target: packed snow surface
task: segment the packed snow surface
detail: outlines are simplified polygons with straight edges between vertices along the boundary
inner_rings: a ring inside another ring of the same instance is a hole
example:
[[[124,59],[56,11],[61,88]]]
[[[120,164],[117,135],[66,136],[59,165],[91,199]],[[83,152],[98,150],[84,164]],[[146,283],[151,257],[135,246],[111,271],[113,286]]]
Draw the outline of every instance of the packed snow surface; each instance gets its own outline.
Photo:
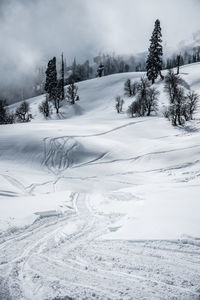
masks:
[[[115,96],[123,94],[123,86],[126,79],[138,80],[143,73],[122,73],[78,83],[80,100],[73,107],[64,102],[59,115],[54,114],[51,119],[46,120],[38,113],[38,106],[45,96],[40,96],[29,100],[34,119],[31,123],[0,126],[0,299],[29,300],[60,299],[199,299],[200,295],[200,120],[199,108],[194,120],[181,127],[172,127],[169,121],[163,117],[162,113],[168,104],[163,82],[159,80],[156,85],[160,92],[159,112],[156,116],[140,118],[129,118],[125,111],[133,99],[125,98],[124,112],[118,115],[115,109]],[[192,89],[200,94],[200,63],[181,67],[181,75],[185,89]],[[13,104],[9,109],[14,110],[20,104]]]

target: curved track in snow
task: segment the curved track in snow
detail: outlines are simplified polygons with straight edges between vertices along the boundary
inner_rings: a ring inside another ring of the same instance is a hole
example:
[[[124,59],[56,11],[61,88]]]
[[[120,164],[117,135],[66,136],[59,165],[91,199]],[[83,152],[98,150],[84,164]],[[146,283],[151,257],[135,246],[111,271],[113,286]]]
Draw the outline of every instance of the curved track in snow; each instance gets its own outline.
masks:
[[[74,207],[73,212],[57,217],[42,218],[26,229],[16,233],[1,240],[0,249],[0,299],[25,299],[29,300],[56,299],[175,299],[199,299],[200,291],[200,246],[198,242],[190,241],[142,241],[138,242],[101,240],[101,236],[110,231],[113,223],[118,216],[114,215],[98,215],[91,209],[89,196],[85,194],[72,194]]]

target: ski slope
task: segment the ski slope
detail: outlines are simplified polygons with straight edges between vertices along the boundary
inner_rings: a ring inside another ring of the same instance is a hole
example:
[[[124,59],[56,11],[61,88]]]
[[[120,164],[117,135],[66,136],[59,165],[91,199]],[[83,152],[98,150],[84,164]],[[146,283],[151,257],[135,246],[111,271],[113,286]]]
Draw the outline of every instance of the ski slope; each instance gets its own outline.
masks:
[[[200,169],[200,107],[193,120],[182,127],[172,127],[162,114],[168,102],[162,80],[155,83],[160,92],[159,111],[157,116],[138,118],[129,118],[125,111],[133,99],[125,98],[124,112],[118,115],[115,110],[115,96],[123,94],[123,86],[126,79],[138,80],[143,73],[122,73],[78,83],[80,100],[73,107],[64,102],[58,117],[55,113],[50,120],[45,120],[38,111],[38,106],[45,96],[36,97],[29,100],[34,121],[24,124],[2,125],[0,129],[0,299],[145,299],[199,299],[200,295],[200,187],[199,183]],[[200,93],[200,63],[181,67],[181,74],[185,90],[190,88]],[[14,104],[8,108],[14,111],[19,104]]]

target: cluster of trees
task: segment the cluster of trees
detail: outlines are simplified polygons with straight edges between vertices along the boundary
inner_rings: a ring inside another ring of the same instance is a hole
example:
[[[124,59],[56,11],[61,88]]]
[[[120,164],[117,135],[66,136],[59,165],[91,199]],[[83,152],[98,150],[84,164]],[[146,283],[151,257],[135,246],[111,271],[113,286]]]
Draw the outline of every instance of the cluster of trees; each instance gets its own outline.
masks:
[[[193,119],[193,116],[197,108],[198,101],[199,97],[199,95],[193,91],[188,91],[187,95],[182,85],[183,82],[180,76],[176,74],[171,70],[169,70],[169,71],[165,78],[165,90],[168,96],[170,104],[168,108],[164,114],[172,123],[172,125],[176,126],[178,125],[182,125],[187,121]]]
[[[128,97],[130,97],[135,96],[137,91],[138,85],[138,84],[139,83],[135,82],[132,84],[130,79],[126,79],[128,80],[124,83],[124,95]]]
[[[4,100],[0,100],[0,124],[11,124],[17,122],[28,122],[32,119],[32,115],[30,113],[30,104],[25,101],[22,102],[18,107],[14,113],[8,111],[6,103]]]
[[[58,114],[62,105],[62,101],[67,98],[70,104],[75,104],[75,102],[79,100],[78,91],[78,87],[76,86],[74,81],[72,77],[71,78],[65,94],[65,69],[63,55],[62,56],[60,78],[58,78],[57,74],[56,61],[56,57],[53,57],[49,62],[47,67],[46,74],[45,90],[47,93],[46,98],[39,106],[39,111],[46,117],[48,117],[53,113],[52,104],[53,103],[54,108]],[[76,64],[74,60],[74,74],[76,74]]]
[[[72,83],[73,82],[77,82],[89,79],[93,77],[94,71],[92,67],[90,65],[89,60],[87,60],[83,63],[81,64],[77,64],[76,59],[75,57],[74,60],[71,66],[67,67],[66,68],[66,74],[68,74],[68,76],[66,79],[65,83],[68,84]]]
[[[162,45],[160,21],[156,20],[153,32],[151,37],[148,57],[146,63],[147,79],[146,77],[142,77],[139,82],[131,83],[130,79],[127,80],[124,85],[124,95],[127,97],[135,97],[135,99],[128,108],[127,112],[131,117],[150,116],[152,112],[156,113],[158,109],[158,102],[159,92],[153,85],[159,75],[163,81],[164,77],[161,72],[163,67],[163,63],[162,58],[163,54]],[[183,85],[184,82],[179,75],[179,68],[182,63],[183,65],[184,60],[182,56],[178,55],[176,59],[177,72],[176,74],[170,69],[165,78],[165,85],[164,87],[169,99],[170,104],[164,115],[171,121],[173,126],[182,125],[186,121],[191,120],[196,110],[199,97],[197,93],[189,90],[186,95]],[[119,95],[116,99],[116,109],[118,113],[122,112],[124,101]],[[193,61],[196,62],[199,57],[200,51],[193,55]]]
[[[159,91],[154,87],[152,87],[147,77],[141,77],[141,79],[137,82],[131,83],[131,81],[129,78],[124,84],[124,96],[129,97],[135,97],[134,101],[131,104],[128,108],[127,113],[130,117],[150,116],[153,112],[156,113],[158,109],[158,101]],[[116,100],[116,106],[115,106],[118,113],[121,113],[123,108],[124,101],[122,97],[121,96],[117,96],[115,100]]]
[[[94,58],[94,61],[97,65],[97,74],[100,78],[103,75],[108,75],[118,73],[128,72],[130,69],[130,65],[120,56],[115,56],[114,52],[113,54],[106,54],[100,55]],[[101,71],[102,69],[102,73]]]
[[[61,106],[61,101],[64,100],[64,68],[63,55],[62,57],[61,77],[59,80],[57,77],[56,61],[56,57],[54,57],[48,62],[48,66],[46,72],[46,76],[45,91],[48,93],[49,97],[44,101],[52,101],[57,114],[58,113]]]
[[[186,49],[183,54],[175,54],[170,57],[169,56],[163,64],[163,69],[171,69],[180,66],[193,63],[200,62],[200,46],[192,48],[190,51],[186,51]]]
[[[62,54],[62,59],[60,75],[58,79],[57,73],[56,62],[56,57],[53,57],[48,63],[46,71],[45,91],[47,92],[45,100],[40,104],[38,108],[40,113],[42,113],[45,117],[49,117],[53,113],[53,109],[55,109],[56,113],[59,113],[62,102],[65,99],[67,99],[69,103],[73,105],[77,101],[80,99],[78,95],[78,88],[72,79],[71,82],[68,86],[65,94],[65,73],[63,56]],[[30,106],[28,102],[24,101],[21,103],[14,113],[9,113],[6,107],[6,101],[0,99],[0,124],[10,124],[16,122],[29,122],[33,118],[30,112]]]
[[[155,87],[151,87],[150,83],[148,79],[144,77],[142,77],[139,82],[135,82],[134,86],[136,86],[135,93],[136,94],[132,94],[132,96],[136,96],[135,99],[128,108],[127,112],[129,116],[133,117],[150,116],[152,112],[157,112],[158,108],[158,100],[159,92]],[[126,91],[125,89],[125,93],[126,95]]]

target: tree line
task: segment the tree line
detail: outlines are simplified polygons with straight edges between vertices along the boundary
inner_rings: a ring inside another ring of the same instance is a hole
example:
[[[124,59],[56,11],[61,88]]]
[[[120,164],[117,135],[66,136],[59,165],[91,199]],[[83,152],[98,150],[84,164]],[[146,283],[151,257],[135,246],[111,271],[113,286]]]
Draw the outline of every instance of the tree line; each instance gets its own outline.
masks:
[[[157,113],[158,109],[158,99],[160,93],[154,85],[156,79],[159,77],[163,80],[165,80],[164,85],[164,89],[167,94],[169,101],[169,107],[164,111],[164,116],[169,119],[174,126],[183,125],[187,121],[192,120],[198,104],[199,95],[193,91],[190,90],[188,86],[186,86],[188,90],[186,94],[184,87],[186,84],[179,75],[179,70],[181,63],[181,56],[177,56],[177,70],[176,74],[172,69],[169,69],[167,75],[164,77],[161,71],[163,70],[162,58],[163,54],[162,43],[162,37],[160,21],[156,20],[153,32],[150,41],[149,51],[146,63],[146,76],[141,77],[141,79],[132,83],[128,78],[124,84],[124,96],[129,97],[136,97],[128,108],[127,113],[130,117],[134,117],[149,116],[153,113]],[[118,113],[122,113],[123,109],[124,100],[120,95],[115,98],[116,103],[115,107]]]

